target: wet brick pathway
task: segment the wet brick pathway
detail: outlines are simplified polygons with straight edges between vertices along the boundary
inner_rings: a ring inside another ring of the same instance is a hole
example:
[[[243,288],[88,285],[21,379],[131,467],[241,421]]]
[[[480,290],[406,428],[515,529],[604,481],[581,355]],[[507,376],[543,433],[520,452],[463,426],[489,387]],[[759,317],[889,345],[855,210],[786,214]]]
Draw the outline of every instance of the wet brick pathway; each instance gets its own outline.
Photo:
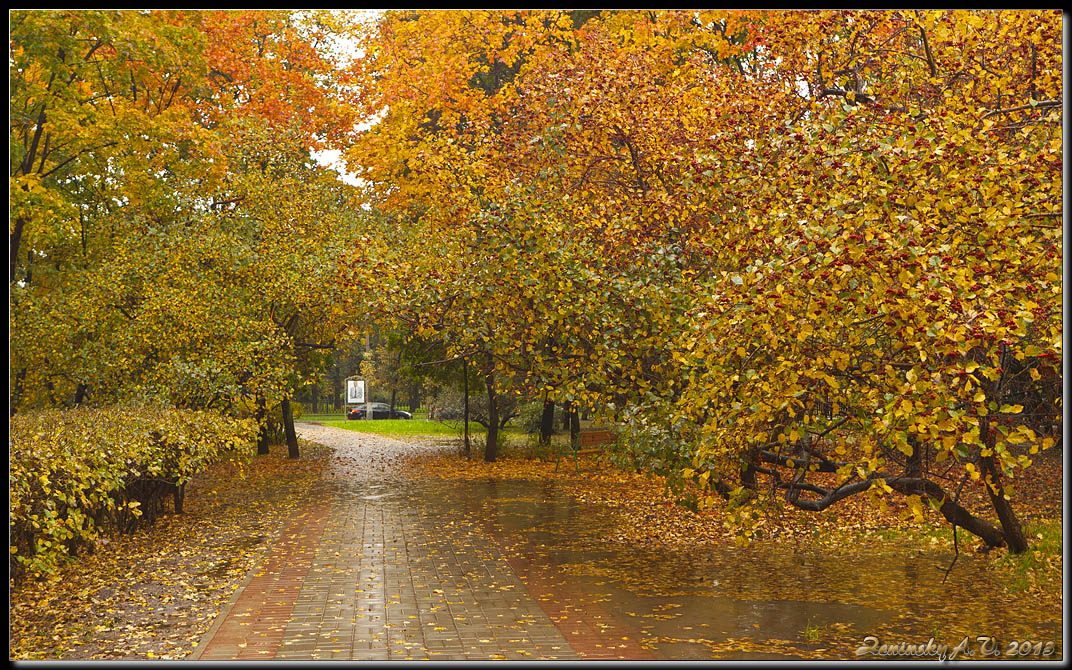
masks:
[[[433,660],[642,659],[652,656],[606,613],[578,607],[546,565],[537,565],[509,550],[512,538],[456,522],[450,513],[426,498],[434,492],[400,479],[394,468],[398,458],[424,448],[387,438],[307,424],[299,425],[301,437],[336,448],[331,467],[314,499],[307,502],[211,626],[190,660],[257,659],[322,660]]]

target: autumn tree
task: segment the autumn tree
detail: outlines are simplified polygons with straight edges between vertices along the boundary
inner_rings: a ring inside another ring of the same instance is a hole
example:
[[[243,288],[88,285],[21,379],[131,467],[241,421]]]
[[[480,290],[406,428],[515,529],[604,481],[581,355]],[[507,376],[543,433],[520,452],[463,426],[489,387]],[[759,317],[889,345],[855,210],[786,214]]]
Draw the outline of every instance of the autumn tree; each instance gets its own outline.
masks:
[[[233,408],[240,399],[283,394],[314,366],[348,302],[335,291],[340,274],[330,260],[343,257],[338,241],[352,235],[357,205],[334,176],[310,165],[309,149],[340,143],[351,124],[347,107],[332,99],[340,82],[327,76],[334,67],[328,46],[347,29],[327,13],[245,12],[18,12],[12,16],[12,225],[11,232],[12,408],[61,403],[107,403],[126,397],[158,397],[180,406]]]
[[[764,180],[748,181],[756,209],[730,237],[737,244],[738,270],[726,272],[704,307],[717,316],[685,341],[694,372],[682,415],[698,419],[708,407],[715,416],[699,422],[697,461],[746,463],[744,470],[772,475],[791,506],[818,511],[852,494],[897,490],[918,513],[923,500],[988,543],[1022,551],[1027,545],[1008,501],[1007,488],[1052,440],[1036,434],[1040,417],[1025,416],[1017,397],[1061,356],[1060,280],[1056,272],[1060,210],[1059,53],[1055,15],[1041,12],[851,13],[772,15],[776,53],[796,53],[774,66],[808,87],[799,114],[755,150]],[[981,485],[992,501],[1001,529],[960,509],[952,492],[971,480]],[[776,46],[801,34],[818,35],[813,49],[794,52]],[[837,472],[835,488],[808,484],[808,471]],[[1042,410],[1053,418],[1059,407]]]
[[[1060,342],[1060,15],[1052,12],[608,12],[580,17],[554,12],[387,13],[355,78],[364,88],[367,114],[379,118],[351,160],[379,190],[378,206],[399,216],[402,246],[374,254],[402,309],[383,309],[383,317],[445,337],[455,354],[482,356],[489,379],[616,413],[632,446],[649,467],[698,482],[746,509],[773,487],[786,505],[814,512],[855,494],[901,493],[918,514],[928,502],[953,524],[1017,552],[1026,545],[1006,499],[1058,419]],[[972,481],[988,492],[1001,527],[968,513],[952,493]],[[823,472],[834,476],[834,485],[812,483]]]

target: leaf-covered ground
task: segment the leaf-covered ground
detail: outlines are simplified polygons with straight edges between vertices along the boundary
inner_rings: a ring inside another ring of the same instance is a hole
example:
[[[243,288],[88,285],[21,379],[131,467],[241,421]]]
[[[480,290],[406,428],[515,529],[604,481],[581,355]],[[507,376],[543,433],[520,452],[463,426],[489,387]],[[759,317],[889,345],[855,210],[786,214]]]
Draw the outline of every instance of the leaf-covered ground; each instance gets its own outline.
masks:
[[[468,460],[444,452],[410,465],[409,476],[429,476],[452,479],[493,478],[512,479],[553,479],[569,487],[572,493],[582,500],[606,503],[637,514],[624,514],[622,530],[630,539],[666,543],[685,542],[690,544],[721,541],[736,534],[713,513],[695,513],[675,503],[676,497],[668,492],[664,478],[636,472],[623,471],[606,464],[597,454],[583,454],[576,460],[564,455],[558,463],[552,459],[502,458],[491,464],[475,458]],[[913,521],[902,496],[890,495],[886,511],[869,504],[863,496],[848,499],[819,514],[790,510],[771,510],[758,525],[768,529],[761,536],[772,539],[814,536],[816,526],[825,534],[836,531],[852,534],[861,531],[941,527],[940,516],[927,511],[925,522]],[[1021,521],[1060,520],[1062,513],[1062,455],[1055,449],[1044,453],[1022,479],[1016,480],[1016,495],[1013,504]],[[980,487],[963,490],[960,503],[975,513],[993,519],[993,513]],[[822,477],[833,478],[832,474],[816,473],[815,482],[824,484]]]
[[[618,470],[600,461],[598,455],[582,455],[577,462],[564,456],[560,461],[506,458],[491,464],[444,454],[414,465],[411,475],[463,479],[503,478],[556,481],[579,500],[603,504],[618,509],[616,528],[606,539],[631,545],[683,549],[732,545],[739,541],[739,530],[723,521],[719,511],[696,513],[677,503],[661,477]],[[801,552],[823,552],[851,556],[860,548],[881,546],[891,552],[941,551],[954,558],[953,531],[940,515],[924,506],[924,519],[915,519],[900,495],[887,498],[885,510],[858,496],[844,501],[819,514],[781,507],[765,510],[756,523],[756,544],[788,545]],[[1059,618],[1062,610],[1062,511],[1063,467],[1061,451],[1053,449],[1043,453],[1023,478],[1017,480],[1013,506],[1025,528],[1031,546],[1026,554],[1012,557],[1003,549],[988,552],[981,541],[961,529],[958,533],[958,551],[985,562],[995,584],[1002,584],[1009,604],[1028,603],[1039,612],[1050,612]],[[993,511],[981,490],[965,488],[960,502],[975,513],[997,524]]]
[[[301,461],[286,460],[284,448],[273,447],[272,456],[256,458],[241,477],[233,467],[219,466],[189,484],[186,514],[164,516],[154,525],[127,536],[112,536],[95,551],[70,566],[56,583],[28,583],[11,593],[10,656],[16,659],[184,659],[197,644],[221,608],[322,474],[329,450],[304,442]],[[614,469],[590,455],[578,461],[507,458],[491,464],[444,452],[407,463],[405,476],[465,480],[517,479],[553,482],[575,498],[614,510],[612,527],[601,529],[601,540],[622,547],[687,550],[735,546],[736,531],[712,513],[697,514],[675,503],[661,479]],[[884,512],[859,499],[847,501],[820,515],[771,509],[759,520],[760,537],[747,551],[761,551],[766,542],[789,550],[778,555],[838,555],[852,569],[874,558],[859,552],[887,546],[890,552],[953,555],[950,530],[929,509],[923,522],[912,519],[896,496]],[[1061,516],[1062,466],[1059,452],[1042,458],[1029,479],[1020,482],[1015,507],[1031,533],[1032,549],[1022,557],[1009,557],[1004,550],[982,553],[980,543],[960,532],[960,550],[991,573],[986,581],[1006,589],[997,600],[1008,613],[1030,607],[1029,618],[1050,613],[1059,620],[1062,609]],[[709,646],[712,654],[777,652],[807,658],[842,656],[862,640],[862,632],[834,624],[802,630],[795,640],[734,639],[717,641],[685,625],[671,637],[648,640],[666,645],[690,643]],[[899,630],[917,630],[924,639],[971,604],[952,595],[924,619],[895,622]],[[852,603],[853,589],[832,583],[826,591],[817,587],[812,595]],[[774,597],[765,581],[751,584],[761,591],[737,594],[746,598]],[[963,562],[954,568],[954,582],[972,581]],[[988,517],[985,500],[968,498],[969,505]],[[576,570],[610,569],[627,574],[620,567],[591,565]],[[1000,621],[1005,612],[992,612],[979,621]],[[860,599],[881,598],[881,591],[859,594]]]
[[[27,583],[10,592],[10,659],[182,659],[194,648],[219,611],[319,477],[331,450],[303,441],[301,460],[288,460],[285,446],[272,446],[270,455],[257,457],[241,471],[233,465],[221,464],[195,478],[188,486],[184,514],[163,516],[155,524],[128,535],[109,535],[102,539],[93,553],[82,556],[63,571],[56,582]]]

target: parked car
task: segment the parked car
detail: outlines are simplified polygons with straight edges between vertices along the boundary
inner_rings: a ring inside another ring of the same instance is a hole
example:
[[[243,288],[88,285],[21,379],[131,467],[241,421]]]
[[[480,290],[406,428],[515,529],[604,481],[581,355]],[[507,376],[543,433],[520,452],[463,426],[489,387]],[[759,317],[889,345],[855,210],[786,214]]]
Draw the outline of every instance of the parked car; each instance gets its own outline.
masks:
[[[372,411],[372,419],[412,419],[411,413],[402,410],[396,409],[392,411],[389,405],[385,403],[371,403]],[[366,405],[360,405],[351,409],[347,413],[347,419],[351,420],[366,419]]]

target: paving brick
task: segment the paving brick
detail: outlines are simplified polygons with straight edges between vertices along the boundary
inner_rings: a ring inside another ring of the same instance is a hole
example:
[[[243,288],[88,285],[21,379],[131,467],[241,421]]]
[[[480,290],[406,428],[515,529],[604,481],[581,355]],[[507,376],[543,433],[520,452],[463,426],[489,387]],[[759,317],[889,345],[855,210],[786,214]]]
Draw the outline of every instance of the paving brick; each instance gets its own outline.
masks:
[[[519,660],[601,658],[652,658],[638,648],[610,648],[622,635],[607,612],[571,601],[552,565],[508,551],[519,541],[489,526],[476,535],[470,526],[459,524],[418,485],[399,480],[391,463],[415,447],[396,440],[301,424],[302,437],[331,444],[336,450],[321,487],[302,507],[212,627],[191,659],[385,660],[418,659],[449,660]],[[610,621],[607,634],[581,620]],[[569,612],[569,621],[555,620]]]

